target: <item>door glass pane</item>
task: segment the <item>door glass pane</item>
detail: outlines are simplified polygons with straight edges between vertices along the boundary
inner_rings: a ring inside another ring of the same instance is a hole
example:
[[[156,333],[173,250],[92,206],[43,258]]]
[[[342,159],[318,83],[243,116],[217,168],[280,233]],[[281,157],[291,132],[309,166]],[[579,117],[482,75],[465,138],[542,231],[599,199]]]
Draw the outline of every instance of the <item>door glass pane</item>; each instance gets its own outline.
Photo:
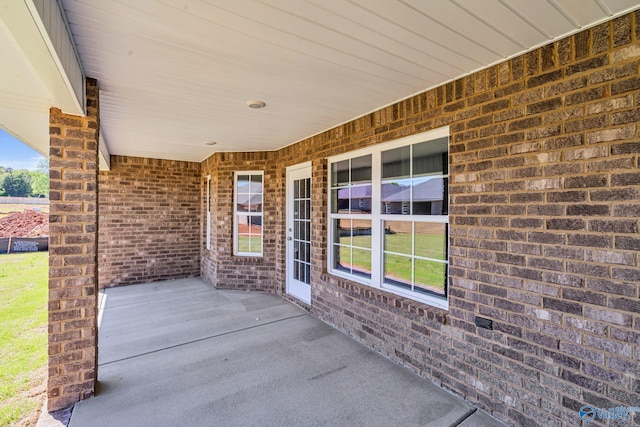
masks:
[[[305,186],[305,190],[304,197],[310,199],[311,197],[311,180],[312,179],[308,178],[304,180]]]
[[[304,265],[305,271],[305,283],[310,284],[311,280],[311,268],[310,264],[306,264]]]
[[[311,219],[311,201],[308,199],[307,198],[304,202],[304,217],[303,215],[302,219]]]
[[[312,222],[308,221],[304,223],[305,235],[305,240],[307,241],[311,241],[311,223]]]
[[[294,180],[294,189],[298,188],[298,193],[294,197],[294,217],[293,221],[294,255],[294,279],[309,284],[310,280],[309,267],[310,269],[311,247],[311,210],[310,189],[310,178]]]

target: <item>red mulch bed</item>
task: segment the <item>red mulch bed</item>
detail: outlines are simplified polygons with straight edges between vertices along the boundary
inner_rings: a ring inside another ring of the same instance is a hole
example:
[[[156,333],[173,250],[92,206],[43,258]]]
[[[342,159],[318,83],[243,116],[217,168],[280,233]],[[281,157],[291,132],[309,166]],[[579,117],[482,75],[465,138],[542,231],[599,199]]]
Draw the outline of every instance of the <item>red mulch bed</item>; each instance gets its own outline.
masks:
[[[49,235],[49,213],[37,212],[33,210],[25,210],[21,212],[12,212],[8,215],[0,219],[0,238],[11,237],[41,237]]]

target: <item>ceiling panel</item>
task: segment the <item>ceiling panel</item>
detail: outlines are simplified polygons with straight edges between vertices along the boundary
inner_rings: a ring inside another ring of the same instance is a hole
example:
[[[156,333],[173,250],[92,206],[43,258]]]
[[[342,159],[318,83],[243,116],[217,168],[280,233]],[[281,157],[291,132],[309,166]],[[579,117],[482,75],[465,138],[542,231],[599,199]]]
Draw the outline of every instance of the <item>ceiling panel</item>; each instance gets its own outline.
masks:
[[[111,153],[182,160],[200,161],[216,151],[273,150],[301,140],[406,97],[503,60],[633,8],[637,2],[625,0],[441,0],[135,0],[62,0],[86,75],[97,78],[101,89],[101,125]],[[268,107],[253,111],[244,104],[250,99],[263,99]],[[204,141],[217,141],[216,147],[204,145]]]

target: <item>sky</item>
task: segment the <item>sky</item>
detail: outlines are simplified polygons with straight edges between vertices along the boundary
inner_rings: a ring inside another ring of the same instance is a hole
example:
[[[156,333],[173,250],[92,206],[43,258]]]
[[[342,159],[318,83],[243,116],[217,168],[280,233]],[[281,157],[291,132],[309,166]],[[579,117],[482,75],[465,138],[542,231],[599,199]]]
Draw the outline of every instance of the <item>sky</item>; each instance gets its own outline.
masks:
[[[0,128],[0,165],[6,168],[19,169],[36,170],[39,161],[44,158],[42,155]]]

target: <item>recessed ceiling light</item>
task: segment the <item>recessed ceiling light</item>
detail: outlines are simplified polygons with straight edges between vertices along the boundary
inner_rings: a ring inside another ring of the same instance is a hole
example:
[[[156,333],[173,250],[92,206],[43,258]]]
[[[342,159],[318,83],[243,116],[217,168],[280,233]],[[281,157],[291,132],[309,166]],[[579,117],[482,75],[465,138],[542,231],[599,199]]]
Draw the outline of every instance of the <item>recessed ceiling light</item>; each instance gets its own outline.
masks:
[[[213,145],[215,145],[218,143],[214,141],[204,141],[205,142],[202,144],[211,146]]]
[[[259,100],[250,100],[245,103],[252,109],[258,109],[263,108],[267,105],[266,104],[264,101]]]

